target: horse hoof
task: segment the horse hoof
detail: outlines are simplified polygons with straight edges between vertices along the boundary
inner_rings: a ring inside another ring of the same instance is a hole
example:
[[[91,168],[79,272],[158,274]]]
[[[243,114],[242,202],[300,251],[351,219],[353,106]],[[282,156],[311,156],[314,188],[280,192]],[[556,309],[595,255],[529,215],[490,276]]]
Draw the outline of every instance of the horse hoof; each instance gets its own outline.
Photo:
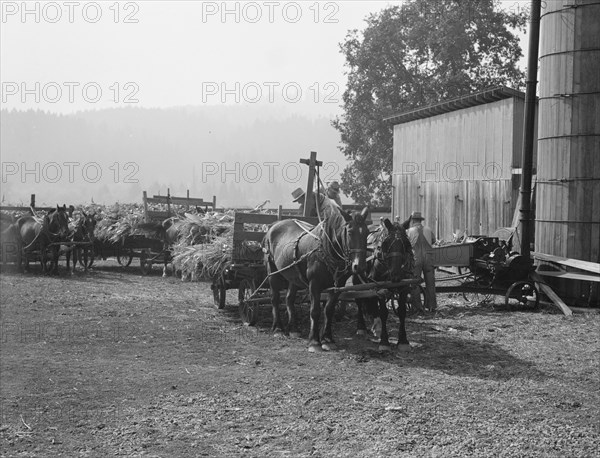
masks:
[[[323,351],[333,351],[337,350],[337,347],[335,343],[331,342],[326,342],[328,343],[323,343],[321,347]]]
[[[379,345],[378,347],[378,351],[381,352],[391,352],[391,346],[387,345]]]
[[[319,353],[323,351],[323,349],[318,345],[311,345],[308,347],[308,351],[312,353]]]
[[[273,331],[273,336],[279,338],[284,337],[284,334],[282,330],[278,329],[277,329]]]
[[[298,332],[290,332],[289,335],[290,338],[300,338],[300,333]]]
[[[398,346],[397,347],[400,352],[407,352],[411,351],[411,347],[410,344],[398,344]]]

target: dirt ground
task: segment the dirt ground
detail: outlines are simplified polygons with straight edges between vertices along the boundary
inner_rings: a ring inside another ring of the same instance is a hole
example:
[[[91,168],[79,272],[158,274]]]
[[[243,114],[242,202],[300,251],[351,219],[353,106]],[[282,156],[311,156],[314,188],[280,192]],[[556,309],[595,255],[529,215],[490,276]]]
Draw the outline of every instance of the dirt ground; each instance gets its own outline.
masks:
[[[495,304],[470,305],[457,296],[441,295],[439,314],[409,318],[408,329],[411,351],[379,354],[376,343],[355,337],[356,309],[351,306],[335,330],[339,351],[317,354],[307,352],[308,310],[302,307],[303,339],[271,336],[269,307],[264,308],[258,328],[241,326],[233,291],[224,311],[214,309],[209,285],[162,277],[158,268],[149,276],[142,276],[134,266],[124,269],[107,260],[88,272],[69,277],[62,266],[60,277],[43,276],[39,271],[23,275],[4,268],[0,277],[1,293],[0,338],[1,456],[224,456],[488,457],[599,457],[600,314],[578,314],[568,319],[552,310],[510,312]],[[397,335],[397,321],[391,319],[392,336]]]

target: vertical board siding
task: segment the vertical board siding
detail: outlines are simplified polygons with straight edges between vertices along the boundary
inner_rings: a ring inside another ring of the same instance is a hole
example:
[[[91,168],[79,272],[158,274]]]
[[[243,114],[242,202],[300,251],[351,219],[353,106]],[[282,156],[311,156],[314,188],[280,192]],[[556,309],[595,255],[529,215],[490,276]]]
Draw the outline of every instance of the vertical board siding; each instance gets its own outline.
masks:
[[[512,199],[513,191],[512,170],[515,156],[514,149],[523,139],[514,140],[514,123],[515,101],[521,100],[509,98],[495,102],[459,110],[401,124],[394,126],[394,214],[404,220],[413,211],[422,211],[427,223],[436,233],[439,238],[449,241],[457,230],[466,230],[471,234],[489,234],[511,223],[516,201]]]

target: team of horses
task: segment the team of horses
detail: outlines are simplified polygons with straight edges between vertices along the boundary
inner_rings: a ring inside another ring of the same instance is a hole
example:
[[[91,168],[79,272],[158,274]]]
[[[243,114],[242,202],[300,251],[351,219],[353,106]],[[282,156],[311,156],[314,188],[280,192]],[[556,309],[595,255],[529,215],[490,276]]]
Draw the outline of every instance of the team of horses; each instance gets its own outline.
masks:
[[[278,221],[270,227],[263,240],[263,248],[272,300],[273,332],[299,336],[298,322],[295,309],[295,299],[298,291],[307,289],[310,297],[310,327],[308,339],[310,353],[336,349],[333,332],[334,311],[340,292],[329,292],[324,307],[324,319],[321,327],[321,294],[329,288],[343,286],[352,277],[352,284],[387,281],[396,282],[411,276],[414,261],[410,244],[405,231],[400,224],[385,220],[378,230],[370,233],[367,224],[368,207],[349,215],[339,207],[333,206],[324,209],[322,222],[314,226],[295,220]],[[78,261],[86,271],[94,240],[95,216],[81,211],[76,219],[70,219],[66,206],[58,206],[43,217],[23,216],[15,221],[2,218],[1,232],[4,255],[12,250],[19,268],[24,254],[24,268],[28,268],[29,258],[28,253],[37,252],[44,272],[58,274],[58,260],[61,247],[66,254],[67,270],[73,274]],[[358,299],[357,334],[366,336],[365,313],[379,319],[381,323],[379,349],[385,351],[391,349],[387,327],[388,310],[385,296],[369,299]],[[182,220],[171,218],[153,227],[157,236],[163,240],[166,252],[179,239]],[[409,346],[406,335],[405,324],[407,297],[396,297],[400,321],[398,346]],[[280,314],[280,293],[287,289],[285,298],[288,320],[284,327]],[[164,276],[169,256],[165,255]],[[374,253],[367,257],[369,246]]]
[[[44,273],[58,274],[58,262],[60,254],[64,252],[66,255],[68,271],[74,272],[77,262],[81,263],[87,271],[87,259],[91,254],[91,245],[94,239],[94,230],[96,223],[94,215],[89,215],[82,211],[76,219],[71,219],[66,205],[58,206],[42,217],[30,215],[24,215],[15,220],[3,215],[1,221],[2,259],[14,261],[19,271],[28,270],[31,259],[36,259],[40,261]],[[72,258],[72,270],[70,270],[70,262]]]
[[[323,220],[313,228],[295,220],[283,220],[272,225],[266,234],[263,243],[269,285],[271,290],[273,321],[272,329],[276,334],[284,331],[280,316],[280,291],[287,289],[286,302],[288,317],[286,329],[290,336],[298,336],[295,297],[299,290],[308,289],[310,300],[310,311],[309,352],[327,351],[336,349],[332,329],[335,306],[340,296],[340,292],[329,292],[324,308],[324,324],[321,332],[321,293],[331,287],[344,285],[351,276],[354,284],[383,281],[397,282],[412,276],[413,258],[412,249],[404,228],[398,223],[392,224],[387,218],[380,229],[370,234],[366,221],[368,207],[349,215],[338,207],[325,208]],[[371,299],[355,299],[359,310],[356,334],[366,334],[364,312],[381,319],[380,351],[391,350],[387,328],[387,298],[380,297]],[[406,306],[410,290],[406,289],[396,295],[400,325],[398,345],[403,349],[409,346],[405,328]],[[374,255],[367,257],[369,242],[374,249]]]

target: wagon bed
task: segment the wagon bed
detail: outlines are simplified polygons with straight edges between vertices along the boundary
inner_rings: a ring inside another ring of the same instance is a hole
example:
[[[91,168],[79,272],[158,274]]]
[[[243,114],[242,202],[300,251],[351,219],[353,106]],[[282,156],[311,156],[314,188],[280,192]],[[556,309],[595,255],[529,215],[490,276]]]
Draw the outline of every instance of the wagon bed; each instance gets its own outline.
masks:
[[[131,235],[123,237],[120,241],[113,242],[96,240],[94,244],[94,256],[99,257],[105,260],[110,257],[115,257],[120,265],[127,267],[131,264],[134,258],[139,258],[141,272],[146,275],[151,271],[153,262],[164,262],[165,258],[168,254],[164,248],[164,242],[161,240],[147,237],[143,235]]]

